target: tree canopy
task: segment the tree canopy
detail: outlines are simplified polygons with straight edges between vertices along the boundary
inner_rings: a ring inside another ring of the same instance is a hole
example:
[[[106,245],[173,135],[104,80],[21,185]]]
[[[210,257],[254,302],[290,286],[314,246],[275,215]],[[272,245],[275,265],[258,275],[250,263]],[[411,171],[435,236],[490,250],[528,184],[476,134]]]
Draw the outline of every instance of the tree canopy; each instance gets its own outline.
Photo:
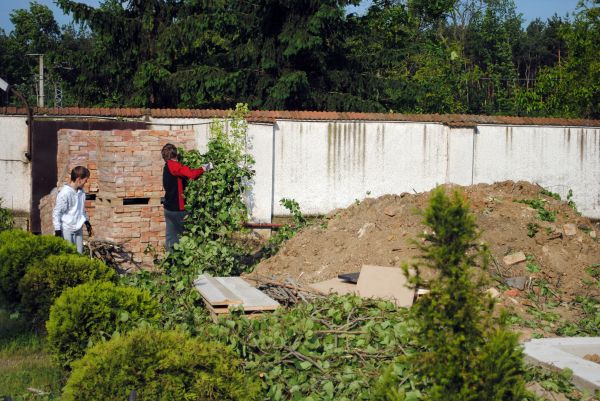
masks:
[[[525,26],[522,16],[516,12],[514,0],[374,0],[363,16],[348,12],[348,6],[360,4],[360,0],[213,0],[103,0],[97,8],[72,0],[55,0],[61,10],[73,17],[74,23],[59,28],[49,8],[34,1],[25,9],[12,11],[10,17],[15,29],[9,32],[0,31],[0,75],[35,101],[36,62],[22,54],[45,53],[49,106],[230,108],[239,102],[247,102],[252,109],[292,109],[377,112],[494,114],[599,118],[600,60],[599,0],[583,0],[570,18],[554,16],[546,21],[536,19]],[[63,92],[62,103],[52,95],[52,89]]]

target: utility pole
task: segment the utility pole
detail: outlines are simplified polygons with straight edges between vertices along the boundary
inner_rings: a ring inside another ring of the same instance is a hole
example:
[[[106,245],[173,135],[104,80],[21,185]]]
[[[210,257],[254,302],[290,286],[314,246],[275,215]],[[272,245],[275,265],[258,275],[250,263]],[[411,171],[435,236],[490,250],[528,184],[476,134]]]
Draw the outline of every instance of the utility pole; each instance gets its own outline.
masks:
[[[44,54],[31,53],[26,55],[31,56],[38,56],[39,60],[39,82],[38,86],[37,107],[45,107],[44,82]]]

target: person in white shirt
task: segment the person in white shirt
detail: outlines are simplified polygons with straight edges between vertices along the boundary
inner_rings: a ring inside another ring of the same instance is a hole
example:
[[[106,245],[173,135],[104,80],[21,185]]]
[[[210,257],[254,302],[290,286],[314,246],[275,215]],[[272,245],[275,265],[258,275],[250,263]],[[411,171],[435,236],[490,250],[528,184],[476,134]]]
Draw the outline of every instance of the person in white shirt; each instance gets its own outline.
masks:
[[[71,172],[70,183],[64,185],[62,189],[58,193],[55,206],[53,210],[53,223],[56,236],[62,237],[66,240],[76,245],[78,253],[83,253],[83,234],[82,227],[85,224],[89,237],[92,235],[92,227],[85,210],[85,200],[86,196],[83,188],[89,178],[90,174],[89,170],[85,167],[81,166],[76,166]]]

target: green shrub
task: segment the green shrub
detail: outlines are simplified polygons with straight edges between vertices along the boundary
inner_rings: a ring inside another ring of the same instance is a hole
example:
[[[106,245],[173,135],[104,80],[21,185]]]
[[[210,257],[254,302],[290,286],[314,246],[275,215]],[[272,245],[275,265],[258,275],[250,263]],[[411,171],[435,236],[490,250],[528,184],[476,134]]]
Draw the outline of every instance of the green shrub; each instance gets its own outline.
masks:
[[[56,298],[61,294],[64,289],[92,281],[116,281],[117,277],[115,272],[101,261],[77,254],[69,254],[67,255],[51,255],[30,265],[19,284],[19,290],[21,294],[21,304],[32,317],[35,322],[42,322],[47,319],[50,307]]]
[[[9,210],[2,207],[3,200],[4,199],[0,198],[0,232],[12,229],[14,225],[14,219],[12,214]]]
[[[0,298],[10,305],[15,305],[19,302],[21,297],[18,288],[18,284],[24,275],[29,265],[50,255],[56,254],[75,253],[76,251],[75,247],[64,239],[52,236],[38,236],[24,232],[20,230],[10,230],[2,233],[2,239],[3,244],[0,248]]]
[[[50,317],[46,324],[49,348],[56,361],[67,369],[73,361],[82,357],[87,347],[93,344],[107,339],[116,333],[123,333],[140,324],[147,323],[154,323],[159,318],[158,305],[147,291],[134,288],[118,286],[110,282],[91,282],[67,289],[57,298],[50,310]]]
[[[111,400],[125,400],[132,390],[136,390],[139,400],[164,401],[183,400],[214,401],[240,400],[249,401],[261,399],[257,382],[244,375],[240,368],[240,362],[227,347],[216,343],[208,343],[178,331],[165,331],[143,328],[92,347],[82,359],[74,363],[72,373],[67,382],[61,400],[66,401]]]
[[[5,246],[17,240],[25,238],[28,238],[33,235],[29,233],[20,229],[11,229],[7,230],[0,231],[0,250]]]
[[[475,266],[487,267],[487,251],[478,241],[479,235],[474,216],[470,214],[464,198],[457,192],[450,199],[441,188],[437,188],[432,194],[429,206],[424,213],[424,223],[431,229],[420,237],[425,242],[415,241],[422,253],[421,261],[413,266],[417,274],[409,278],[414,285],[423,284],[418,270],[424,265],[439,272],[438,277],[429,283],[430,291],[415,304],[411,311],[417,324],[415,340],[423,351],[410,356],[408,360],[416,374],[423,377],[424,389],[428,400],[465,401],[485,400],[504,401],[522,399],[526,393],[522,376],[524,371],[521,351],[518,347],[516,335],[507,331],[492,315],[494,301],[484,293],[483,284],[473,272]],[[408,266],[403,266],[408,277]]]

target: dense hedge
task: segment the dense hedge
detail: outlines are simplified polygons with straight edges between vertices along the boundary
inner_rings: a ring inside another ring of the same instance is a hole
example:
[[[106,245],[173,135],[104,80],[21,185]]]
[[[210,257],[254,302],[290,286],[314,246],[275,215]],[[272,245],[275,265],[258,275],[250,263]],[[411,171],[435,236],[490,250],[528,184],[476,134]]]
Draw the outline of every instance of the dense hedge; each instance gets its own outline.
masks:
[[[90,349],[82,359],[74,363],[72,373],[66,385],[61,400],[67,401],[112,400],[125,400],[132,390],[136,390],[139,401],[170,401],[177,400],[220,401],[237,400],[249,401],[262,399],[258,383],[240,369],[240,362],[229,349],[220,344],[205,342],[178,331],[166,331],[144,328],[96,345]]]
[[[19,283],[19,290],[21,294],[21,304],[26,312],[28,312],[35,322],[43,322],[47,319],[51,305],[58,296],[67,288],[92,281],[116,281],[117,276],[114,270],[105,265],[102,261],[77,254],[66,254],[64,255],[51,255],[44,259],[35,262],[29,266],[24,276]]]
[[[156,322],[159,318],[158,305],[147,291],[134,288],[118,286],[110,282],[91,282],[67,289],[58,297],[50,310],[50,317],[46,324],[49,348],[55,359],[61,366],[68,368],[73,361],[82,357],[87,347],[95,343],[108,339],[116,333],[124,333],[140,324]]]
[[[14,305],[20,302],[21,297],[18,288],[18,284],[24,275],[29,265],[50,255],[56,254],[75,253],[76,249],[73,245],[61,238],[50,236],[38,236],[19,230],[8,230],[1,233],[0,244],[0,298],[6,303],[10,305]]]

